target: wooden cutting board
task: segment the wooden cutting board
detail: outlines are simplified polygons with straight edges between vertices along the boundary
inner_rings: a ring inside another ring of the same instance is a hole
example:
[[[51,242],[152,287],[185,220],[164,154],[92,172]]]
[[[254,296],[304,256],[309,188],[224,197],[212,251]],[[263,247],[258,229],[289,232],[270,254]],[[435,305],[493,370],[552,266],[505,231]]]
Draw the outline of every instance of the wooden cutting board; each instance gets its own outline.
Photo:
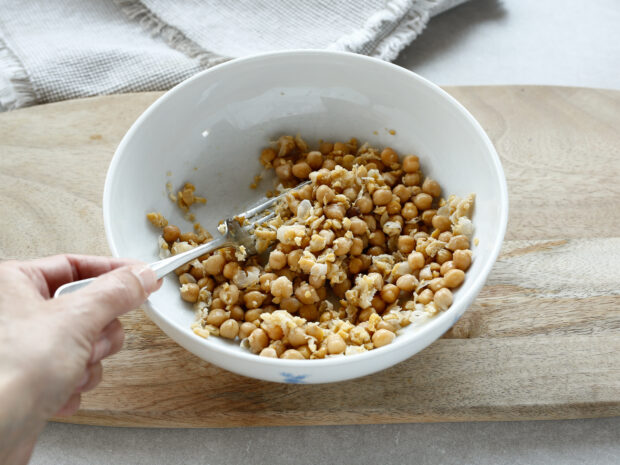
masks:
[[[175,344],[138,310],[123,318],[127,334],[124,350],[105,361],[105,379],[97,389],[85,395],[81,410],[69,422],[104,425],[190,427],[206,426],[293,425],[488,420],[553,419],[620,415],[620,153],[620,91],[549,87],[458,87],[446,89],[472,112],[494,141],[505,168],[510,194],[510,218],[503,251],[478,299],[451,331],[416,356],[386,371],[353,381],[326,385],[286,385],[263,382],[232,374],[204,362]],[[27,258],[63,252],[108,254],[102,223],[101,198],[106,169],[116,146],[133,121],[160,93],[141,93],[69,101],[0,114],[0,257]]]

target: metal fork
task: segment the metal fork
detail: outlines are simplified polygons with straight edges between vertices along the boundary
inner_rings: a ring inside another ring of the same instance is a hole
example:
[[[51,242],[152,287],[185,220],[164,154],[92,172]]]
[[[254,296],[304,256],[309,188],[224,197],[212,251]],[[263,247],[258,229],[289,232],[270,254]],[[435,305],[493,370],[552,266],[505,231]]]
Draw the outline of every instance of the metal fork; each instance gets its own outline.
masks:
[[[306,181],[284,192],[278,196],[263,201],[255,206],[240,214],[227,219],[223,222],[225,230],[220,237],[190,250],[149,264],[159,279],[176,269],[203,255],[224,247],[244,247],[248,255],[256,254],[255,242],[252,231],[255,227],[273,218],[276,214],[267,210],[281,200],[285,195],[310,183],[310,181]],[[97,278],[89,278],[68,283],[59,287],[54,294],[55,297],[78,290]],[[246,218],[242,223],[250,222],[242,226],[236,218]]]

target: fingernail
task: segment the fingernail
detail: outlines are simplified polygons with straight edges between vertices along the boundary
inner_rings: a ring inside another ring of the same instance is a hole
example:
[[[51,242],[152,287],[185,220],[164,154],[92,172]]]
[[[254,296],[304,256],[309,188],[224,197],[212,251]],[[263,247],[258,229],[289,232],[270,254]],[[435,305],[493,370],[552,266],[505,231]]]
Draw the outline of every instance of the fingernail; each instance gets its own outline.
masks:
[[[154,271],[149,267],[145,265],[141,265],[139,266],[135,266],[131,268],[131,272],[139,279],[142,284],[143,289],[149,294],[154,291],[158,288],[158,282],[157,277]]]

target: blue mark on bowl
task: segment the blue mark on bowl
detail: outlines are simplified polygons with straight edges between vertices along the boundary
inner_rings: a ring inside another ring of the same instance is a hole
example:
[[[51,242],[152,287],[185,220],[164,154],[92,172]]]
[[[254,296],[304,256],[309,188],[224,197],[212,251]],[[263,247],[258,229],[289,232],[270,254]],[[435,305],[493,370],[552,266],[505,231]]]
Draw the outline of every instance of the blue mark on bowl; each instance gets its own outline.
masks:
[[[309,375],[296,375],[289,373],[285,372],[281,372],[280,374],[283,378],[284,383],[295,384],[304,384],[304,380]]]

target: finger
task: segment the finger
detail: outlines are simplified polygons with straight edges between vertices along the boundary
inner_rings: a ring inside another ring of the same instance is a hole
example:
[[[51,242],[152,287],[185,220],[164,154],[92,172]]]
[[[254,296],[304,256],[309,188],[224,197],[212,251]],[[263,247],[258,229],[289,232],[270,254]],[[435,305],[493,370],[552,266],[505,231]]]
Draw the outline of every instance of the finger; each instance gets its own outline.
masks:
[[[67,254],[52,256],[18,263],[21,270],[29,276],[41,294],[46,298],[51,297],[58,287],[65,283],[97,276],[122,266],[140,263],[136,260],[115,258],[100,256],[93,256]]]
[[[141,305],[151,292],[159,288],[161,284],[157,279],[156,275],[147,265],[135,265],[116,269],[101,276],[87,286],[75,292],[62,296],[56,300],[57,304],[74,311],[96,335],[114,319],[130,310],[134,309]]]
[[[122,348],[125,336],[122,325],[118,319],[115,319],[106,326],[102,332],[98,341],[93,345],[93,349],[91,353],[90,363],[96,363],[100,361],[104,358],[117,352]]]
[[[75,389],[74,393],[79,393],[88,391],[93,389],[101,382],[103,373],[103,367],[101,363],[94,363],[96,364],[89,365],[86,369],[85,375],[81,384]]]
[[[81,397],[81,393],[74,393],[65,404],[56,414],[56,416],[63,417],[69,417],[75,414],[78,410],[80,405]]]

